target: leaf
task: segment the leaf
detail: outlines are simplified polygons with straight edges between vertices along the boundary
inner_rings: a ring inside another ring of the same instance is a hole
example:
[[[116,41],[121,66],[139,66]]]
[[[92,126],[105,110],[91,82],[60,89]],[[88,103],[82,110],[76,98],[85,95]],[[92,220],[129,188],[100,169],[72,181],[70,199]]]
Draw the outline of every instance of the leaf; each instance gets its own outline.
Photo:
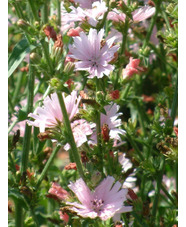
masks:
[[[19,190],[15,189],[10,189],[8,192],[8,197],[12,198],[15,202],[19,201],[21,203],[22,207],[24,207],[27,211],[28,208],[25,200],[22,194],[20,194]]]
[[[22,39],[21,41],[17,43],[13,50],[11,55],[8,60],[8,76],[9,78],[16,69],[22,61],[26,55],[36,48],[36,46],[34,45],[30,45],[26,39]]]

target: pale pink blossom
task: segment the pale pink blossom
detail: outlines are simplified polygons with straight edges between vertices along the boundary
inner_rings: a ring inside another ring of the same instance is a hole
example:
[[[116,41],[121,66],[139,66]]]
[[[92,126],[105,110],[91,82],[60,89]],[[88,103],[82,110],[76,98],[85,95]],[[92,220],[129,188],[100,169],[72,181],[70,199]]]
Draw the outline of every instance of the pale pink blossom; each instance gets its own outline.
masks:
[[[125,130],[117,128],[120,127],[122,125],[121,121],[122,120],[117,118],[123,114],[120,111],[118,114],[119,107],[118,105],[114,103],[115,104],[108,105],[104,107],[105,111],[106,111],[106,115],[102,113],[101,112],[100,121],[101,127],[106,124],[109,130],[109,135],[110,139],[114,139],[115,145],[116,146],[118,146],[124,143],[126,142],[121,142],[121,140],[120,135],[124,135],[125,134]],[[94,144],[98,143],[97,142],[96,130],[95,130],[90,139],[89,143]],[[117,145],[117,141],[120,141],[119,145],[118,143]]]
[[[80,33],[80,37],[74,37],[74,44],[70,46],[70,50],[71,54],[69,56],[78,60],[80,61],[76,62],[75,63],[75,67],[77,71],[81,70],[85,70],[89,72],[90,74],[89,78],[97,77],[101,79],[104,75],[108,76],[110,72],[114,69],[114,66],[109,64],[109,63],[114,57],[114,53],[118,50],[119,46],[116,45],[112,46],[114,42],[115,38],[116,37],[113,37],[106,41],[102,48],[101,43],[104,33],[104,29],[101,29],[97,34],[97,30],[91,28],[89,32],[88,36],[83,32]]]
[[[126,67],[123,71],[123,77],[124,79],[128,77],[129,77],[129,78],[133,76],[133,74],[135,74],[139,72],[139,69],[142,69],[139,67],[140,59],[134,59],[131,57],[130,57],[129,61],[129,65],[128,63]]]
[[[138,9],[133,12],[132,13],[132,17],[134,22],[139,22],[144,20],[147,19],[153,15],[154,15],[155,11],[155,7],[145,6],[143,7],[142,7]],[[107,19],[117,22],[124,22],[126,18],[126,15],[115,8],[113,10],[108,13]]]
[[[130,188],[134,190],[136,193],[137,189],[136,186],[136,182],[137,178],[135,178],[135,171],[137,170],[134,170],[134,172],[128,175],[128,176],[125,180],[122,187],[125,188]],[[130,169],[132,168],[132,164],[130,160],[131,159],[126,158],[125,154],[123,154],[119,156],[119,162],[122,166],[122,172],[125,173]]]
[[[17,125],[15,125],[10,133],[10,134],[14,134],[17,130],[20,130],[20,137],[24,137],[25,129],[25,125],[27,121],[28,120],[22,120],[24,121],[20,121],[15,124]],[[20,102],[20,106],[15,106],[14,110],[18,113],[20,109],[24,107],[24,105],[25,107],[27,103],[27,99],[25,99]],[[42,95],[38,93],[38,95],[37,93],[34,97],[33,103],[36,104],[38,100],[42,97]],[[18,118],[14,115],[11,119],[10,121],[13,122]]]
[[[92,8],[92,4],[98,0],[74,0],[74,2],[79,3],[79,6],[83,8],[91,9]]]
[[[42,107],[37,107],[34,113],[30,113],[28,116],[34,118],[32,119],[36,119],[33,121],[27,121],[28,124],[40,128],[40,132],[44,132],[46,127],[47,128],[51,128],[56,126],[60,123],[63,123],[63,116],[59,102],[58,97],[56,93],[52,93],[50,98],[48,95],[45,99],[44,99]],[[66,107],[67,112],[70,120],[73,118],[76,113],[78,113],[78,108],[81,97],[77,97],[77,91],[73,91],[72,94],[65,97],[65,93],[62,93]]]
[[[92,134],[94,132],[90,129],[95,126],[93,125],[95,124],[89,124],[86,120],[82,119],[78,120],[75,120],[72,124],[71,122],[71,126],[75,142],[77,147],[79,147],[84,143],[87,141],[87,136]],[[67,143],[64,147],[65,150],[69,150],[70,149],[70,145],[68,144]]]
[[[48,193],[55,196],[60,200],[66,200],[68,198],[69,194],[66,190],[61,187],[58,183],[54,182],[53,181],[52,186],[49,190]]]
[[[111,177],[112,176],[107,176],[95,189],[94,191],[90,191],[90,190],[85,183],[81,178],[74,183],[71,182],[68,187],[75,193],[78,198],[80,202],[81,203],[73,202],[67,202],[66,204],[73,206],[69,209],[76,212],[79,215],[83,217],[88,217],[92,219],[99,217],[101,220],[106,221],[106,220],[111,218],[117,213],[123,213],[132,211],[132,207],[130,206],[124,206],[124,201],[126,201],[126,196],[128,192],[129,191],[125,189],[121,189],[122,184],[117,181],[114,185],[115,178]]]
[[[147,19],[153,15],[154,15],[155,11],[155,7],[145,6],[143,7],[142,7],[134,11],[132,14],[134,22],[139,22],[144,20]]]
[[[100,1],[97,1],[93,3],[91,8],[89,9],[83,9],[80,7],[74,8],[76,7],[72,6],[68,7],[72,10],[68,13],[64,13],[63,20],[68,24],[72,23],[73,22],[88,22],[91,26],[96,27],[97,24],[99,20],[100,20],[103,18],[103,14],[107,11],[107,9],[106,5],[104,1],[98,2]]]

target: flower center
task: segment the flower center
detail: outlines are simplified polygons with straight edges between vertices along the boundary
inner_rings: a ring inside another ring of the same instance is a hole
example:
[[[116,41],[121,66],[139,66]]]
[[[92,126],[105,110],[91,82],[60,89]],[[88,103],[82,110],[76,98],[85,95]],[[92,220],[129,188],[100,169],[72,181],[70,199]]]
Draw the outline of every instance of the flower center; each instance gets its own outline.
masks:
[[[92,208],[95,212],[99,213],[102,209],[101,209],[104,204],[104,201],[101,199],[97,200],[99,199],[94,199],[92,202],[91,200],[92,204]]]

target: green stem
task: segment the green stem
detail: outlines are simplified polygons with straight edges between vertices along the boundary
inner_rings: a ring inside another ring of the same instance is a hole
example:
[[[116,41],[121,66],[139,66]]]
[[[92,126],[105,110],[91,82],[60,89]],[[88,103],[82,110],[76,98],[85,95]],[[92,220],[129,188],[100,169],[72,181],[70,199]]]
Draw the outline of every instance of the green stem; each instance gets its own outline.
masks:
[[[42,40],[41,42],[43,49],[46,60],[49,67],[51,76],[53,75],[53,68],[49,53],[48,46],[46,42],[44,41],[46,40]]]
[[[122,43],[121,50],[120,54],[122,55],[125,51],[127,38],[128,32],[129,19],[127,18],[126,18],[124,27],[123,34],[122,32],[123,38]]]
[[[57,8],[58,20],[58,24],[60,28],[61,26],[61,0],[57,0]]]
[[[131,83],[128,83],[125,88],[122,94],[121,95],[121,99],[126,99],[131,86]]]
[[[8,91],[8,102],[9,108],[10,108],[12,113],[14,113],[14,108],[11,97],[10,93]]]
[[[147,33],[146,38],[143,44],[142,48],[144,49],[148,44],[153,30],[156,20],[158,14],[160,9],[161,4],[161,0],[157,0],[156,7],[156,11],[151,21],[151,23],[149,27],[149,29]]]
[[[22,205],[18,200],[16,203],[15,201],[15,227],[23,227],[23,220],[24,222],[23,218],[23,214],[22,210],[23,212]]]
[[[69,144],[70,144],[73,156],[76,163],[77,169],[81,177],[84,178],[83,168],[81,163],[80,158],[76,145],[72,131],[69,118],[67,112],[63,97],[61,93],[62,92],[57,92],[58,97],[61,108],[63,114],[64,122],[66,129],[68,133],[69,139]]]
[[[166,195],[170,200],[172,203],[172,204],[176,205],[174,200],[170,194],[168,192],[163,184],[161,184],[161,188]]]
[[[38,11],[36,10],[34,1],[32,0],[28,0],[29,5],[31,9],[33,16],[35,20],[35,21],[39,21]]]
[[[21,174],[24,175],[26,173],[28,162],[29,151],[30,147],[31,131],[32,127],[26,124],[25,128],[25,132],[23,144],[23,150],[21,162]],[[34,89],[34,84],[35,74],[34,69],[31,63],[29,66],[29,70],[28,87],[28,96],[27,109],[27,113],[28,115],[31,111],[32,112],[33,107]]]
[[[18,16],[20,18],[25,20],[25,15],[24,17],[23,11],[20,7],[19,3],[17,2],[12,3],[13,7],[14,6],[16,13]]]
[[[17,123],[18,121],[18,119],[14,120],[14,121],[8,129],[8,134],[9,134]]]
[[[50,156],[50,157],[47,162],[44,168],[38,181],[36,185],[35,191],[36,189],[36,192],[39,187],[41,183],[46,175],[47,172],[55,157],[60,148],[59,144],[58,146],[57,144],[56,148],[55,148]]]
[[[13,100],[12,101],[14,105],[15,105],[17,101],[18,95],[20,92],[20,91],[22,80],[24,73],[20,73],[22,74],[19,76],[18,75],[18,80],[17,81],[15,90],[13,96]]]
[[[16,177],[16,169],[14,161],[10,152],[8,152],[8,156],[11,164],[12,174],[13,172],[14,177]]]
[[[155,190],[155,195],[153,203],[152,212],[151,223],[154,224],[156,216],[156,214],[158,206],[160,191],[162,183],[163,172],[164,170],[165,160],[163,157],[163,162],[162,169],[158,172],[157,181],[156,187]]]
[[[174,121],[176,116],[178,104],[178,75],[176,79],[175,92],[174,93],[172,106],[171,111],[171,117],[173,121],[173,125],[174,123]]]
[[[48,2],[49,1],[45,0],[45,2],[42,7],[41,10],[41,18],[43,23],[46,24],[48,21]]]
[[[140,158],[142,162],[144,160],[143,155],[142,155],[140,150],[135,142],[131,136],[131,134],[130,136],[128,132],[126,135],[126,136],[128,140],[138,155]]]
[[[139,103],[137,99],[136,101],[136,105],[138,112],[139,121],[142,129],[142,133],[145,137],[147,134],[146,128],[144,122],[145,124],[145,121],[144,116],[142,112],[143,112],[143,109]]]

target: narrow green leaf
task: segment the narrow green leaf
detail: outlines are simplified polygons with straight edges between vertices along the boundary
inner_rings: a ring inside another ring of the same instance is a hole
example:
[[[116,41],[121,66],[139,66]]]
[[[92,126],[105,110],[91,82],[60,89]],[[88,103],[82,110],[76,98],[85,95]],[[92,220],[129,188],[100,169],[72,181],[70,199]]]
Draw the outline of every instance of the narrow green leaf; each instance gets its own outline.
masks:
[[[13,50],[11,55],[8,60],[8,76],[9,78],[16,69],[22,61],[26,55],[36,48],[36,46],[31,44],[31,46],[26,39],[22,39],[21,41],[17,43]]]

